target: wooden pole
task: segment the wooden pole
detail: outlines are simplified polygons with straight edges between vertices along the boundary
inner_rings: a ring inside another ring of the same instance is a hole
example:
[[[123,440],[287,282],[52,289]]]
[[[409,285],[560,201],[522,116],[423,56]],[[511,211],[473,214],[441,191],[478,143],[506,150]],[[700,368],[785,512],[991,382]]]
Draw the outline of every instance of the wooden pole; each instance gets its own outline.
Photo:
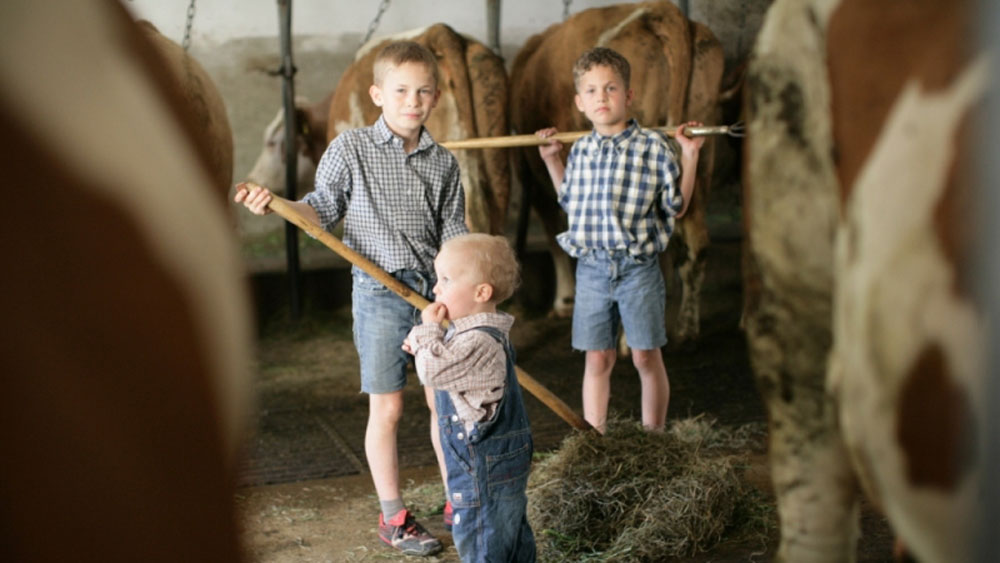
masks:
[[[511,148],[516,147],[538,146],[547,144],[553,139],[567,144],[591,133],[591,131],[577,131],[575,132],[560,132],[545,138],[532,134],[477,138],[442,142],[438,144],[450,150]],[[685,136],[731,135],[737,136],[742,134],[742,126],[738,124],[731,126],[725,125],[690,127],[685,128]],[[677,127],[653,127],[652,129],[663,132],[670,136],[676,136]]]
[[[376,264],[355,251],[317,224],[299,213],[290,205],[288,200],[272,194],[272,199],[268,206],[274,212],[289,222],[294,224],[314,237],[335,252],[370,275],[419,310],[423,310],[430,302],[421,295],[390,275]],[[557,396],[520,368],[515,366],[519,384],[573,427],[580,430],[589,430],[593,427],[576,413]],[[248,190],[260,186],[249,182],[244,184]]]

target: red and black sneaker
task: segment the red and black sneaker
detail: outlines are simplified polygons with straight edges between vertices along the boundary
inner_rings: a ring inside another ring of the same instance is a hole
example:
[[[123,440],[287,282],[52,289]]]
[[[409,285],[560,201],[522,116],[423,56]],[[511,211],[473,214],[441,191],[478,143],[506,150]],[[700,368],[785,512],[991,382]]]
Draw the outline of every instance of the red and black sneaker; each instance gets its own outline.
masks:
[[[403,509],[385,523],[384,518],[380,513],[379,520],[379,537],[385,543],[400,550],[404,555],[427,556],[440,552],[442,548],[441,542],[429,534],[413,517],[408,510]]]
[[[443,512],[443,522],[445,527],[447,531],[451,531],[454,524],[453,509],[452,505],[450,501],[446,501]]]

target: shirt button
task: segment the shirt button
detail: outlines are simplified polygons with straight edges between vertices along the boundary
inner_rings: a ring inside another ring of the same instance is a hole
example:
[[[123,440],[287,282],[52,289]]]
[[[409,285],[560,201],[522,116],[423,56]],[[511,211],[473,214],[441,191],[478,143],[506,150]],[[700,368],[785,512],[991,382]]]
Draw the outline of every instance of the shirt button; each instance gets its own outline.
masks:
[[[460,433],[457,434],[456,437],[458,440],[463,440],[464,438],[464,434],[460,432]]]
[[[456,422],[458,421],[458,416],[453,414],[451,417],[451,421]]]

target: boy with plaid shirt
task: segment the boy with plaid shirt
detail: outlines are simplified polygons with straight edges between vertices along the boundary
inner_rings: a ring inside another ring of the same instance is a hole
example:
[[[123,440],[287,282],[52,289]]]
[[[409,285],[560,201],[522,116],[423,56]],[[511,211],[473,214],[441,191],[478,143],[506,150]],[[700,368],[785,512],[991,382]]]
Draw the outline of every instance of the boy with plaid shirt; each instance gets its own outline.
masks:
[[[289,202],[299,213],[330,230],[343,218],[345,243],[427,298],[435,284],[433,266],[438,249],[445,240],[468,232],[464,219],[464,198],[457,161],[446,149],[437,144],[423,126],[440,97],[438,68],[434,53],[413,41],[398,41],[381,50],[374,64],[374,82],[369,91],[374,104],[382,108],[382,114],[372,126],[343,132],[331,142],[317,167],[315,189],[298,202]],[[401,499],[397,453],[397,432],[403,410],[403,393],[409,356],[399,346],[411,328],[420,322],[420,312],[355,265],[353,269],[352,305],[354,340],[360,360],[362,392],[369,393],[370,412],[365,437],[366,456],[381,506],[378,534],[381,540],[408,555],[429,556],[443,549],[441,543],[413,518]],[[235,199],[256,214],[264,215],[273,196],[269,190],[238,185]],[[431,410],[431,440],[444,478],[445,466],[438,433],[433,391],[427,388],[426,399]]]
[[[607,417],[611,372],[616,359],[615,343],[619,322],[623,326],[641,382],[643,425],[650,429],[662,429],[665,423],[669,400],[669,384],[661,350],[667,340],[664,320],[665,286],[656,256],[666,249],[676,219],[683,215],[692,196],[699,152],[705,138],[688,138],[681,133],[685,126],[697,126],[699,122],[688,122],[678,127],[676,138],[681,148],[680,168],[665,135],[641,127],[626,115],[634,94],[629,87],[630,65],[624,57],[610,48],[596,47],[584,53],[573,66],[576,106],[595,125],[592,133],[573,143],[565,168],[560,158],[561,144],[555,140],[539,148],[569,222],[569,230],[556,237],[561,247],[577,261],[572,347],[586,352],[583,392],[584,418],[603,433]],[[545,139],[557,131],[549,127],[536,133]]]

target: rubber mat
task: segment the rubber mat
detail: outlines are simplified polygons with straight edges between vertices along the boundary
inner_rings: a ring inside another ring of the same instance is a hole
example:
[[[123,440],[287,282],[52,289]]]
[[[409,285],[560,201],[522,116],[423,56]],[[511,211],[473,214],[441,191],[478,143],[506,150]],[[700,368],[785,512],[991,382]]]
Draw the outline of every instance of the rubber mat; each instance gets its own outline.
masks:
[[[246,453],[239,470],[238,483],[241,487],[265,485],[342,476],[367,472],[364,450],[363,430],[348,427],[345,414],[329,409],[305,408],[259,412],[255,433],[247,440]],[[414,467],[432,465],[436,462],[430,442],[428,425],[423,424],[411,426],[401,425],[398,440],[399,462],[401,467]],[[556,448],[571,428],[566,423],[553,415],[531,420],[536,452]]]

